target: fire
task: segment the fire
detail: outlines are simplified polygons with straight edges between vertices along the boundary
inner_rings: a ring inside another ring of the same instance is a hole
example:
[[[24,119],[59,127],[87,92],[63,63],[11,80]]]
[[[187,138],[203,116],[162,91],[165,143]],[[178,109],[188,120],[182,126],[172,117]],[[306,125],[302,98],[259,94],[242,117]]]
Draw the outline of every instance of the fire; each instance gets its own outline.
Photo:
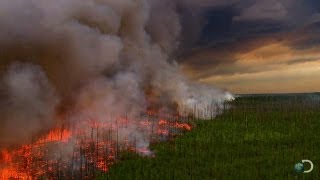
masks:
[[[36,144],[40,144],[50,142],[68,142],[68,141],[71,136],[71,132],[65,129],[62,130],[58,129],[54,129],[56,130],[51,130],[47,135],[39,139],[36,143]]]
[[[58,128],[51,130],[44,135],[39,137],[33,142],[29,144],[23,145],[19,148],[15,149],[6,149],[1,151],[0,168],[0,179],[19,179],[26,180],[40,178],[51,179],[62,178],[62,179],[71,177],[75,179],[82,178],[94,178],[96,172],[107,172],[112,164],[118,160],[119,152],[124,151],[128,151],[147,156],[154,156],[153,152],[146,147],[137,146],[136,141],[132,139],[129,135],[122,140],[119,140],[118,130],[136,126],[139,129],[149,134],[150,137],[169,137],[173,132],[189,131],[193,128],[187,123],[179,122],[176,117],[170,120],[164,119],[156,119],[153,117],[145,120],[142,120],[137,124],[133,121],[128,120],[128,118],[118,118],[115,124],[98,122],[93,120],[88,120],[85,124],[75,128]]]
[[[11,162],[12,160],[12,158],[9,153],[8,150],[3,150],[2,153],[2,157],[4,162]]]
[[[188,131],[191,131],[192,128],[191,125],[190,125],[186,123],[174,122],[170,122],[166,120],[161,119],[159,122],[159,125],[167,126],[165,125],[172,127],[180,129],[184,129]]]

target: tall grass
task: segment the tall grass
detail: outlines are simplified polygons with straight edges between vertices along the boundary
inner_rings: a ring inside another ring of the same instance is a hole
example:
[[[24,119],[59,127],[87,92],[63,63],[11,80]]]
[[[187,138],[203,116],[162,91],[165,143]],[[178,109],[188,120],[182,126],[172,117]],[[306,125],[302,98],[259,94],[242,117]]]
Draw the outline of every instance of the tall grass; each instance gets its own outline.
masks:
[[[195,126],[194,130],[183,135],[177,138],[173,141],[152,145],[152,149],[156,152],[156,156],[152,158],[148,157],[142,157],[132,154],[123,153],[121,156],[122,161],[112,167],[109,173],[101,176],[100,179],[178,179],[186,180],[187,179],[320,179],[320,103],[318,94],[314,96],[306,95],[280,95],[278,96],[254,96],[240,97],[228,105],[230,108],[213,120],[209,121],[195,120],[193,122]],[[313,172],[309,174],[296,175],[293,171],[293,165],[303,159],[309,159],[313,161],[315,166]]]

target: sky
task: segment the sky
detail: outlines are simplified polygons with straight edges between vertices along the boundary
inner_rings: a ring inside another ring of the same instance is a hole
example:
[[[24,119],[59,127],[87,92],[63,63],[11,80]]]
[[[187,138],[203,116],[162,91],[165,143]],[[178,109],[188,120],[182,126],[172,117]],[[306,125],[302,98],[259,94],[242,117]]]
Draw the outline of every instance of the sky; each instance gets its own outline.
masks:
[[[186,0],[186,5],[181,8],[182,30],[181,50],[177,56],[177,60],[181,65],[182,70],[191,78],[200,82],[224,88],[234,93],[244,94],[253,93],[285,93],[308,92],[320,92],[320,53],[319,49],[320,45],[320,0],[207,0],[191,1]]]

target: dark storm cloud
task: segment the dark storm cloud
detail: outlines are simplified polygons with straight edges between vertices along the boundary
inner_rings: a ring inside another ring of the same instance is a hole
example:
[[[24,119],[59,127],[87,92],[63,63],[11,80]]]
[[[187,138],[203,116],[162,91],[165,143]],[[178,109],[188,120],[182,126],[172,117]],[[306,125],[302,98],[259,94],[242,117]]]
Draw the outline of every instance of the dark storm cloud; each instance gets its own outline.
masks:
[[[241,73],[248,73],[264,71],[263,67],[240,67],[233,65],[240,60],[238,55],[242,53],[248,53],[256,49],[276,43],[282,43],[290,48],[290,52],[298,51],[297,54],[320,45],[320,35],[318,35],[320,30],[320,1],[316,0],[306,0],[302,1],[296,0],[237,0],[227,2],[220,0],[206,0],[198,4],[193,3],[191,8],[183,10],[181,14],[183,25],[183,42],[182,47],[183,51],[177,60],[189,71],[192,72],[192,76],[197,78],[204,77],[208,77],[212,75],[229,75]],[[317,56],[313,55],[310,57],[298,57],[291,59],[286,59],[286,62],[279,62],[279,64],[295,64],[313,61],[317,61]]]
[[[240,38],[236,40],[231,40],[228,42],[218,43],[211,47],[211,46],[194,49],[184,56],[181,56],[181,60],[184,67],[190,70],[192,69],[194,78],[198,78],[207,77],[211,75],[228,75],[240,73],[250,73],[259,71],[260,67],[250,67],[252,68],[244,67],[233,67],[239,61],[238,54],[246,53],[252,51],[257,48],[261,47],[267,44],[271,44],[276,43],[283,42],[283,40],[279,34],[272,36],[264,36],[259,38],[255,37],[255,38],[252,37]]]
[[[299,49],[307,49],[315,47],[320,45],[320,35],[319,37],[320,29],[320,22],[317,21],[310,24],[309,24],[293,33],[291,33],[290,38],[290,44],[292,48]],[[319,19],[320,21],[320,17],[319,15]]]
[[[311,17],[320,12],[320,5],[319,1],[313,0],[307,0],[303,1],[295,0],[253,0],[227,1],[231,3],[225,3],[214,0],[210,1],[206,1],[206,3],[193,4],[194,7],[190,10],[185,12],[182,17],[192,14],[192,18],[197,20],[190,21],[190,18],[186,18],[185,21],[188,21],[190,26],[184,29],[189,32],[192,29],[199,28],[198,41],[196,41],[202,45],[209,42],[210,45],[223,42],[228,42],[232,39],[241,38],[249,36],[250,37],[257,35],[262,35],[270,33],[283,32],[290,31],[294,28],[298,28],[302,26],[311,19]],[[196,26],[192,26],[192,22],[197,23]],[[208,6],[203,6],[205,4]],[[201,10],[196,10],[200,8]]]

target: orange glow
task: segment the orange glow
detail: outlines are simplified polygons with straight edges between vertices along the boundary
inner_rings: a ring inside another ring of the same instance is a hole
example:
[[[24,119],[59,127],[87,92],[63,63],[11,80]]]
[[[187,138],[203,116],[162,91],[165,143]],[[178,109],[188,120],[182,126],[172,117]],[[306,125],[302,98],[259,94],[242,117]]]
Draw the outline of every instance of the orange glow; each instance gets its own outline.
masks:
[[[118,118],[115,124],[98,122],[93,120],[89,120],[75,129],[71,130],[64,128],[59,128],[51,130],[46,134],[39,137],[32,143],[23,145],[19,148],[2,150],[0,156],[0,179],[16,179],[29,180],[41,177],[52,179],[56,179],[58,170],[60,178],[70,178],[69,175],[75,173],[78,177],[82,177],[82,171],[88,171],[88,168],[92,168],[96,171],[107,172],[111,166],[117,161],[119,151],[129,151],[149,156],[153,156],[153,152],[146,147],[137,146],[136,142],[129,134],[122,140],[118,138],[118,129],[123,129],[125,132],[127,127],[136,127],[140,130],[149,134],[150,137],[171,136],[171,129],[176,129],[182,131],[189,131],[193,128],[188,124],[175,121],[171,121],[163,119],[157,120],[149,120],[133,121],[126,118]],[[92,175],[86,178],[94,178],[94,175]],[[74,170],[76,166],[77,170]]]
[[[52,130],[47,134],[49,135],[43,136],[45,137],[39,139],[36,143],[36,144],[40,144],[50,142],[68,142],[68,141],[71,136],[71,132],[65,129],[61,130],[57,129],[56,130]]]
[[[190,125],[186,123],[174,122],[170,122],[166,120],[161,119],[159,122],[159,126],[160,125],[164,126],[165,125],[179,129],[188,130],[186,131],[191,131],[192,129],[191,125]]]

